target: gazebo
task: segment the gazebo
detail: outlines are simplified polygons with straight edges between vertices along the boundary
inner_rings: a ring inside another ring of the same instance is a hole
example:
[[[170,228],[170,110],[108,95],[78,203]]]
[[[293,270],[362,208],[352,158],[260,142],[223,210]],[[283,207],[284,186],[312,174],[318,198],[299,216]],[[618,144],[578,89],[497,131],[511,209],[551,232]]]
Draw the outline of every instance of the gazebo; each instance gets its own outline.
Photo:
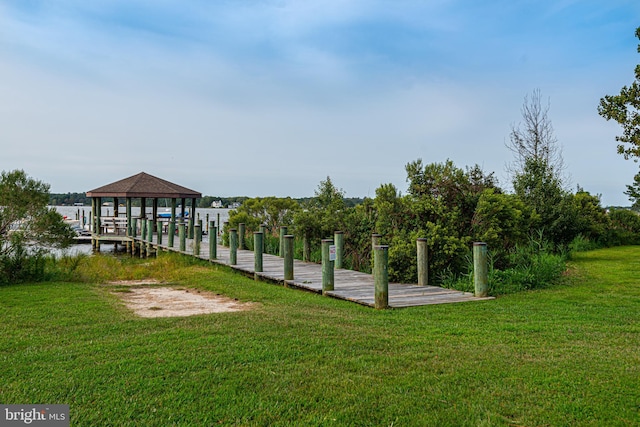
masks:
[[[129,241],[132,235],[132,199],[140,199],[140,219],[152,219],[155,226],[159,218],[158,205],[158,199],[171,199],[170,221],[175,223],[176,217],[177,200],[181,199],[181,218],[187,216],[186,201],[190,199],[189,224],[188,228],[191,235],[193,229],[197,199],[202,197],[201,193],[142,172],[132,176],[92,190],[87,192],[86,196],[92,198],[92,210],[91,219],[92,241],[96,247],[100,241],[107,241],[118,242]],[[113,216],[101,216],[103,199],[113,199]],[[125,199],[125,216],[121,215],[119,209],[121,199]],[[147,212],[147,199],[152,199],[152,212]]]

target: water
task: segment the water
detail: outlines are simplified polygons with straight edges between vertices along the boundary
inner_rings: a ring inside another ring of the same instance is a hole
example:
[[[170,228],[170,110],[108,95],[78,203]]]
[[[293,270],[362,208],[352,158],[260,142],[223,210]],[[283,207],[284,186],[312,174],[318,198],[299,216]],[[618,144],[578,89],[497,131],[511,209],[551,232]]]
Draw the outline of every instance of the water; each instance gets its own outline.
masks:
[[[224,222],[228,221],[230,208],[196,208],[196,219],[203,219],[203,227],[206,227],[205,222],[209,214],[209,221],[216,221],[216,224],[219,228],[218,219],[218,213],[220,216],[220,224],[224,224]],[[91,206],[53,206],[62,216],[69,220],[73,220],[84,217],[88,225],[91,213]],[[69,248],[62,251],[53,251],[57,255],[92,254],[91,244],[78,244],[73,245]],[[101,210],[101,216],[113,216],[114,212],[113,206],[103,206]],[[101,252],[106,252],[113,251],[114,245],[101,245]],[[140,215],[141,207],[132,207],[132,216],[137,217]],[[119,217],[126,217],[126,207],[119,207]],[[152,211],[152,207],[146,207],[146,214],[151,215]],[[167,208],[159,207],[158,212],[163,212]],[[180,209],[178,208],[175,213],[180,214]]]
[[[196,217],[206,221],[208,213],[210,220],[216,221],[216,226],[218,220],[216,215],[220,214],[220,223],[223,224],[228,221],[230,208],[196,208]],[[79,214],[80,218],[84,215],[88,222],[91,212],[91,206],[53,206],[59,213],[68,219],[72,220],[76,219]],[[101,216],[113,216],[114,212],[113,206],[103,206],[101,210]],[[132,207],[132,216],[137,218],[140,214],[140,207]],[[126,207],[119,207],[119,216],[124,217],[126,216]],[[169,213],[171,208],[159,207],[157,212],[164,212],[165,208]],[[150,215],[153,212],[151,207],[146,207],[146,213]],[[175,213],[180,214],[180,210],[178,207]]]

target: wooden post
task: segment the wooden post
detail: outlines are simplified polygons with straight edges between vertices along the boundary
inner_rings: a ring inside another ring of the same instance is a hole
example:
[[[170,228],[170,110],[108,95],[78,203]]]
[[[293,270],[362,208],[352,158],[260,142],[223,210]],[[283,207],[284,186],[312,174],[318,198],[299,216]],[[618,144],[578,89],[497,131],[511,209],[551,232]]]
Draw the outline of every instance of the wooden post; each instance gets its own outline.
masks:
[[[185,228],[186,226],[183,220],[181,220],[178,226],[179,228],[179,248],[180,252],[185,252],[186,250],[186,232]]]
[[[263,272],[263,245],[264,243],[263,238],[264,236],[262,232],[254,232],[254,270],[257,274],[257,272]],[[257,279],[257,276],[254,277]]]
[[[157,221],[156,226],[157,236],[157,240],[158,250],[160,250],[160,246],[162,243],[162,236],[163,232],[162,227],[163,229],[162,223],[161,221]]]
[[[382,238],[381,234],[373,233],[372,236],[372,243],[370,261],[371,269],[372,273],[374,269],[375,257],[375,247],[380,245],[381,243],[381,238]]]
[[[474,279],[475,297],[488,297],[488,273],[487,250],[487,244],[483,242],[473,242],[473,249],[474,271]]]
[[[262,239],[262,252],[265,253],[266,253],[266,246],[265,242],[267,237],[267,228],[265,224],[261,224],[260,227],[260,232],[263,234]]]
[[[284,280],[294,280],[294,235],[284,235]]]
[[[217,230],[219,229],[221,224],[220,221],[220,213],[217,213],[217,220],[216,224],[218,224],[217,227],[219,227],[215,230],[219,231]]]
[[[334,239],[336,248],[336,252],[335,269],[339,269],[343,268],[343,260],[344,238],[344,233],[341,231],[335,231],[334,235]]]
[[[238,226],[238,246],[240,250],[244,250],[245,248],[245,234],[246,228],[245,223],[239,223]]]
[[[209,260],[217,259],[217,231],[215,225],[215,221],[210,221],[209,226]]]
[[[307,233],[305,233],[303,237],[303,261],[308,262],[310,262],[311,254],[311,248],[310,239]]]
[[[323,239],[321,243],[322,255],[322,291],[324,295],[328,291],[334,291],[334,261],[330,260],[330,247],[333,243],[333,239]]]
[[[132,232],[131,237],[133,238],[131,248],[131,254],[133,257],[136,253],[136,249],[137,241],[136,243],[135,239],[137,236],[137,222],[138,222],[137,218],[132,218]]]
[[[428,243],[426,238],[417,238],[417,263],[418,285],[421,286],[428,286],[428,248],[427,243]]]
[[[388,308],[388,250],[389,246],[385,245],[374,246],[374,266],[375,306],[376,309],[383,309]]]
[[[287,233],[287,228],[286,226],[282,226],[280,227],[279,246],[279,256],[282,257],[284,256],[284,237]]]
[[[156,227],[158,216],[158,200],[157,198],[153,198],[152,201],[152,217],[154,229]]]
[[[152,253],[153,230],[154,219],[148,219],[147,222],[147,257],[149,257]]]
[[[189,214],[189,238],[193,239],[194,237],[194,229],[196,218],[195,219],[196,213],[196,199],[192,197],[191,202],[191,210]]]
[[[146,221],[146,198],[142,197],[141,199],[140,216],[140,217],[145,219]]]
[[[197,222],[199,223],[194,226],[194,236],[193,249],[193,253],[196,257],[200,255],[200,251],[202,235],[202,227],[200,223],[199,224],[200,221]]]
[[[205,221],[206,226],[206,230],[205,234],[209,234],[210,227],[209,213],[207,213],[206,216],[206,223]]]
[[[168,244],[169,248],[173,248],[174,247],[175,229],[175,219],[171,218],[169,223],[168,226]]]
[[[381,241],[381,234],[373,233],[372,236],[372,250],[376,248],[375,247],[380,245]]]
[[[141,218],[141,239],[144,241],[148,240],[147,239],[147,221],[145,218]]]
[[[237,229],[233,228],[229,230],[230,257],[230,265],[236,265],[237,263],[237,256],[238,240],[238,236]]]
[[[132,233],[132,212],[131,214],[132,206],[132,202],[131,197],[127,197],[126,200],[126,207],[127,227],[127,236],[131,237]]]
[[[96,231],[95,231],[98,235],[102,234],[101,226],[101,222],[102,202],[102,198],[98,197],[96,200],[97,205],[96,208],[97,213],[96,222]],[[99,248],[99,241],[98,243],[98,250]]]

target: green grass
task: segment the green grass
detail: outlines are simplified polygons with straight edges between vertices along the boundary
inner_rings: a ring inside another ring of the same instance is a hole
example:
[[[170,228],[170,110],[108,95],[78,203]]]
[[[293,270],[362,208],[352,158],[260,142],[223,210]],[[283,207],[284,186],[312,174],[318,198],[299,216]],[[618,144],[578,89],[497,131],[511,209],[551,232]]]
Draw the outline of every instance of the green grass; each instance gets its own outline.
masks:
[[[253,281],[225,269],[169,256],[156,260],[84,259],[76,274],[95,281],[100,274],[95,265],[108,265],[107,279],[140,278],[142,271],[180,286],[197,288],[256,303],[255,310],[179,318],[141,319],[131,314],[108,287],[89,283],[50,283],[0,287],[0,402],[5,403],[65,403],[70,405],[73,426],[326,425],[425,426],[640,425],[640,247],[626,247],[575,254],[565,281],[559,286],[507,296],[492,301],[377,311],[351,303]]]

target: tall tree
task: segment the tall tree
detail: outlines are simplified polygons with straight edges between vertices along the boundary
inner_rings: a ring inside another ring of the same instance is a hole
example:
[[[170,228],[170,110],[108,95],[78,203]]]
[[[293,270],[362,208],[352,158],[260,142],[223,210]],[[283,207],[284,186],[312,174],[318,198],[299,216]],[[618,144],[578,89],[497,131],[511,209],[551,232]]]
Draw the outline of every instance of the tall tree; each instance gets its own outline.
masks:
[[[607,95],[601,99],[598,108],[598,113],[608,121],[613,119],[621,125],[623,129],[622,135],[615,137],[618,144],[617,149],[618,153],[623,155],[625,159],[633,158],[636,162],[640,156],[640,64],[635,67],[635,79],[630,86],[623,86],[618,95]],[[635,33],[636,37],[640,40],[640,27],[638,27]],[[637,48],[638,53],[640,53],[640,43]]]
[[[71,243],[74,233],[68,224],[64,222],[62,216],[53,209],[48,207],[49,197],[49,185],[29,177],[23,170],[15,170],[10,172],[1,172],[0,177],[0,283],[9,283],[25,280],[37,280],[42,278],[43,263],[40,261],[47,248],[53,246],[63,247]]]
[[[532,161],[538,164],[545,164],[559,179],[563,176],[564,164],[561,149],[555,136],[552,124],[548,114],[550,107],[550,101],[543,105],[540,89],[536,89],[529,95],[525,96],[521,112],[523,121],[516,126],[512,125],[507,148],[514,153],[515,158],[512,164],[508,165],[509,172],[514,177],[523,173],[528,163]]]

